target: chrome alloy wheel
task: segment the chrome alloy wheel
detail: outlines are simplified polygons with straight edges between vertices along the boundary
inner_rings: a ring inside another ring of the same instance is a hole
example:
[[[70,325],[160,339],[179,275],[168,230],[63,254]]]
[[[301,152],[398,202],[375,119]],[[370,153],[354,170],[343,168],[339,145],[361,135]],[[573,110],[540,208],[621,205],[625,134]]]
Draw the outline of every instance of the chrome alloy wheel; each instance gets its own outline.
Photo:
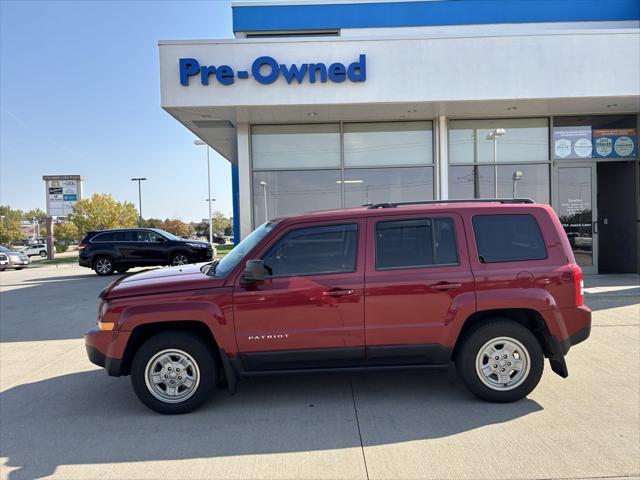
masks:
[[[106,258],[99,258],[96,262],[95,267],[96,271],[101,274],[107,274],[112,268],[112,264],[110,260]]]
[[[497,391],[506,391],[514,389],[521,385],[529,375],[531,364],[529,353],[522,343],[515,339],[508,337],[497,337],[486,342],[480,349],[476,357],[476,370],[478,377],[487,387]]]
[[[172,265],[175,266],[185,265],[189,263],[189,260],[187,256],[183,254],[178,254],[173,257]]]
[[[187,353],[181,350],[173,349],[167,349],[159,352],[148,361],[145,370],[145,382],[150,393],[159,400],[166,403],[180,403],[191,397],[197,390],[200,380],[200,372],[196,361]]]

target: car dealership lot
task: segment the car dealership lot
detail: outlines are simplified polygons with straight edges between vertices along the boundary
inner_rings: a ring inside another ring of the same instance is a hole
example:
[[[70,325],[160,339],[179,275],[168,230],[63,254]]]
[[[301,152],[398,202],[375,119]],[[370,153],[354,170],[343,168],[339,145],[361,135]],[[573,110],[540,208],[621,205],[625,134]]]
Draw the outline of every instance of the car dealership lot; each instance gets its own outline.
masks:
[[[572,350],[567,357],[570,375],[566,381],[552,373],[547,363],[541,384],[526,400],[510,404],[487,404],[472,397],[452,372],[425,371],[256,378],[242,382],[235,397],[222,390],[197,413],[170,417],[154,414],[139,403],[130,387],[129,378],[111,378],[87,360],[81,334],[95,323],[98,292],[118,276],[103,278],[74,264],[0,273],[0,457],[3,478],[199,478],[576,478],[640,476],[638,453],[640,446],[640,278],[636,275],[586,277],[588,304],[595,310],[592,337]]]

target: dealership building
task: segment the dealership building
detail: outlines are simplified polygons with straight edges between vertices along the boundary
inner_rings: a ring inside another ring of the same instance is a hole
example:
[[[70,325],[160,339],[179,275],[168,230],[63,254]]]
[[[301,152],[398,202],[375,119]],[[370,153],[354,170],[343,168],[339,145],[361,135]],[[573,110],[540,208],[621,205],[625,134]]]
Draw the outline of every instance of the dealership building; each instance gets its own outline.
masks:
[[[373,1],[238,3],[232,5],[234,40],[160,41],[161,107],[232,163],[235,238],[242,238],[268,218],[306,211],[352,207],[370,203],[477,198],[529,198],[552,205],[561,219],[578,260],[586,272],[640,272],[640,166],[638,158],[638,114],[640,110],[640,3],[636,0],[540,0],[536,1],[488,0]]]

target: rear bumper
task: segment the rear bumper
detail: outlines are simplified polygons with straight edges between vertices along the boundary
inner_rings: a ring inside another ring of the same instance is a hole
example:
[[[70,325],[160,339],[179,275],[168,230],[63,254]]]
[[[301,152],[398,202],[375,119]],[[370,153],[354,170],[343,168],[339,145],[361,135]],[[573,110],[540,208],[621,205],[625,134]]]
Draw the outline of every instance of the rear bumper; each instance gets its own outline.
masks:
[[[85,333],[85,346],[89,360],[96,365],[105,368],[109,376],[120,376],[122,373],[122,359],[111,357],[106,353],[112,338],[112,331],[103,331],[95,327]]]
[[[79,266],[90,268],[91,268],[91,263],[89,258],[85,256],[79,256],[78,259]]]
[[[584,305],[578,307],[562,309],[562,317],[567,328],[568,337],[559,341],[561,348],[562,354],[566,355],[572,346],[582,342],[588,338],[591,330],[592,316],[592,312],[588,306]]]

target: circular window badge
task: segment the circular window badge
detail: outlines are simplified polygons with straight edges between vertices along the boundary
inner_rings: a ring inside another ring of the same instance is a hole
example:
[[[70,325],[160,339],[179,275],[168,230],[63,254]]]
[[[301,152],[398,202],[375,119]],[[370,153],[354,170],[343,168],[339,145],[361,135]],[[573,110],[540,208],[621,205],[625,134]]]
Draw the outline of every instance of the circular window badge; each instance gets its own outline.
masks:
[[[592,153],[593,148],[591,140],[586,138],[580,138],[575,142],[574,146],[574,150],[577,156],[584,158],[590,157]]]
[[[605,137],[601,137],[596,140],[596,151],[599,156],[603,157],[607,157],[611,155],[613,147],[613,144],[611,138]]]
[[[621,157],[627,157],[632,153],[634,146],[632,139],[626,136],[622,136],[615,140],[614,147],[616,154]]]
[[[570,140],[566,139],[560,139],[555,141],[555,156],[559,158],[564,158],[568,157],[571,153],[571,144]]]

